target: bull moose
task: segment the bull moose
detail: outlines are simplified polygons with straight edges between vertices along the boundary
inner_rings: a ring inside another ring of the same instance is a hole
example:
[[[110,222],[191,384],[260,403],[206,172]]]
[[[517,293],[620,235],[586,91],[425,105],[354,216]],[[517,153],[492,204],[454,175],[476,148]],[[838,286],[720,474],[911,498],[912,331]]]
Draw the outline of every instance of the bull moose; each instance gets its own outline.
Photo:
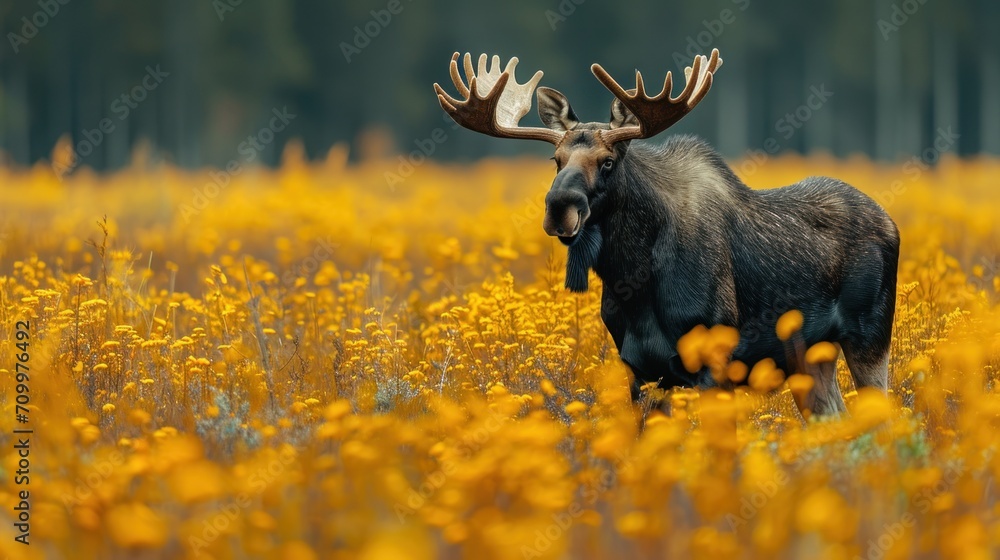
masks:
[[[686,85],[678,97],[672,97],[672,74],[667,72],[662,92],[650,98],[637,70],[635,88],[626,91],[598,63],[591,66],[592,73],[614,95],[609,123],[581,123],[564,94],[539,85],[541,70],[523,85],[513,77],[518,58],[512,58],[502,71],[499,57],[481,55],[476,68],[469,53],[463,57],[464,80],[459,69],[459,52],[451,58],[450,75],[462,98],[456,99],[434,84],[440,105],[457,123],[471,130],[496,137],[547,141],[555,145],[556,175],[545,199],[544,231],[568,247],[566,287],[574,291],[586,291],[591,268],[603,282],[601,315],[622,359],[634,373],[633,398],[639,398],[639,387],[652,381],[664,388],[679,386],[709,387],[716,384],[707,370],[687,372],[676,350],[679,338],[697,325],[727,325],[738,329],[741,339],[730,357],[749,365],[770,357],[783,372],[801,365],[775,333],[776,318],[786,309],[799,309],[805,318],[799,336],[807,346],[824,340],[840,345],[856,386],[887,390],[889,349],[895,305],[899,236],[895,223],[876,202],[847,183],[828,177],[809,177],[793,185],[765,190],[750,190],[708,144],[692,136],[674,136],[661,145],[631,141],[651,138],[680,120],[705,97],[722,62],[717,49],[708,57],[698,55],[685,71]],[[815,414],[834,414],[845,410],[833,367],[812,372],[815,382],[806,402]],[[546,127],[519,127],[518,122],[530,110],[536,86],[539,117]]]

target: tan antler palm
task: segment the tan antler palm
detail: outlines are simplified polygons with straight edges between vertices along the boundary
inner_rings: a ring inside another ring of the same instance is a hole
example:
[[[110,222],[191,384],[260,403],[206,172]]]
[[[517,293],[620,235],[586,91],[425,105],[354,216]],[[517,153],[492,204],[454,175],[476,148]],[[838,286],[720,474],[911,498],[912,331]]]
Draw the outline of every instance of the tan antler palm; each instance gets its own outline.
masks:
[[[478,70],[473,67],[471,54],[465,53],[463,60],[465,79],[460,74],[458,64],[460,54],[456,52],[452,57],[450,65],[451,78],[462,99],[454,99],[435,82],[434,88],[443,109],[458,123],[468,129],[496,137],[541,140],[556,144],[562,139],[564,133],[545,128],[517,126],[520,119],[531,110],[532,95],[543,75],[543,71],[537,71],[526,84],[517,84],[514,74],[518,59],[513,57],[501,73],[499,56],[493,55],[491,67],[487,70],[487,54],[482,54],[478,60]]]
[[[641,73],[636,70],[636,88],[626,91],[598,64],[593,64],[591,70],[598,79],[638,120],[640,126],[624,126],[601,134],[608,143],[627,140],[652,137],[666,129],[681,119],[697,105],[708,92],[712,84],[714,72],[723,64],[718,49],[713,49],[710,59],[702,55],[695,57],[692,67],[685,68],[686,86],[678,97],[671,99],[672,75],[668,70],[662,91],[654,97],[650,97],[646,94]]]

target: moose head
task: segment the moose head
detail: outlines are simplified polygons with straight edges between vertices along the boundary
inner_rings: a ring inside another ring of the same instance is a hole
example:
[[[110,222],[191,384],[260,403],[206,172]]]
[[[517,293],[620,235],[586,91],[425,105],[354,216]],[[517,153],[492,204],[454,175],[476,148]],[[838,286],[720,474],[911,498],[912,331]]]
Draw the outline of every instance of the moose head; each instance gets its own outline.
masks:
[[[668,70],[661,93],[651,97],[646,93],[641,73],[637,71],[635,88],[626,91],[598,64],[592,64],[591,71],[614,96],[609,123],[581,123],[564,94],[547,87],[537,88],[538,114],[547,128],[518,126],[518,122],[531,109],[531,97],[544,73],[538,70],[525,84],[518,84],[514,76],[518,58],[512,58],[501,72],[500,57],[494,55],[488,68],[486,54],[479,56],[477,68],[468,52],[462,57],[465,79],[459,69],[459,52],[452,55],[449,74],[462,99],[453,98],[435,82],[434,87],[442,108],[459,124],[471,130],[495,137],[540,140],[552,143],[555,147],[556,176],[546,197],[546,209],[543,228],[548,235],[558,237],[565,245],[574,245],[589,218],[601,209],[601,204],[619,170],[617,164],[627,151],[631,140],[650,138],[665,130],[681,119],[703,99],[712,85],[713,75],[723,64],[716,48],[709,57],[697,56],[692,66],[685,69],[686,86],[677,97],[671,97],[672,75]]]

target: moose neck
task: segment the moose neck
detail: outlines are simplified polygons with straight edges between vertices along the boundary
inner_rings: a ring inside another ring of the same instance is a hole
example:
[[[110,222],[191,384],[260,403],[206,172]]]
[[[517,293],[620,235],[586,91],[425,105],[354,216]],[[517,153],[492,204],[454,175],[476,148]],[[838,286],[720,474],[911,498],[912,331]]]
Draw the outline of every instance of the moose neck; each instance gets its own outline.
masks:
[[[606,282],[641,266],[647,265],[657,233],[666,220],[666,208],[652,187],[648,169],[643,169],[641,154],[627,154],[620,160],[617,174],[605,195],[592,207],[593,218],[581,232],[580,237],[569,249],[567,265],[566,285],[571,291],[582,292],[588,290],[588,273],[591,268]]]
[[[587,291],[587,274],[592,267],[605,284],[612,284],[637,272],[654,270],[654,259],[672,259],[672,249],[684,237],[687,243],[698,244],[698,236],[689,234],[704,226],[700,222],[707,220],[722,220],[735,203],[742,205],[752,204],[751,191],[741,182],[713,149],[699,139],[686,136],[671,137],[663,146],[633,145],[619,162],[617,173],[605,196],[592,205],[593,218],[580,234],[581,238],[569,248],[566,285],[571,291]]]

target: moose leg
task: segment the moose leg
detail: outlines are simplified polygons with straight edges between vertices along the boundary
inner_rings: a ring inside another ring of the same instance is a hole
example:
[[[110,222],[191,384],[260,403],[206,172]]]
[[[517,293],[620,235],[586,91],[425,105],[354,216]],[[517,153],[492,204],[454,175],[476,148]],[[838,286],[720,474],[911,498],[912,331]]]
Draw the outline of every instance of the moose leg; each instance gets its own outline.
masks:
[[[804,412],[803,408],[810,410],[813,414],[821,416],[828,415],[837,415],[843,413],[846,409],[842,395],[837,381],[836,368],[836,361],[819,364],[813,371],[813,377],[814,383],[813,387],[800,406],[800,411]]]
[[[886,393],[888,387],[888,370],[889,352],[888,348],[859,348],[857,344],[845,343],[843,349],[848,366],[857,388],[874,387]]]
[[[843,316],[854,317],[841,344],[848,366],[857,388],[874,387],[886,393],[888,387],[888,366],[896,296],[896,269],[898,258],[898,248],[887,255],[885,248],[873,247],[869,245],[859,248],[856,261],[850,274],[842,287],[840,304]]]

